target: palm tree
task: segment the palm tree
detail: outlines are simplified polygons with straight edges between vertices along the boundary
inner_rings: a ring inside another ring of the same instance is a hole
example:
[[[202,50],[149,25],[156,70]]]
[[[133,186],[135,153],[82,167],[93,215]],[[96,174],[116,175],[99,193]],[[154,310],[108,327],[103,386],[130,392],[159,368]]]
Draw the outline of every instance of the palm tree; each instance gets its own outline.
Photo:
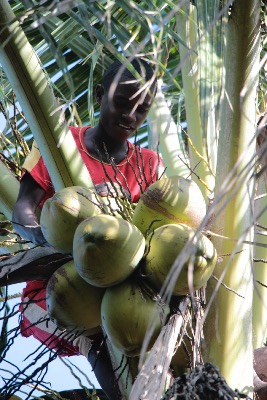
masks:
[[[198,184],[209,206],[207,215],[199,229],[206,229],[208,223],[213,220],[209,233],[218,251],[220,261],[207,288],[207,304],[204,317],[199,323],[204,325],[205,340],[202,351],[204,359],[216,363],[231,386],[251,393],[253,385],[253,343],[252,332],[254,323],[256,334],[255,346],[263,346],[266,328],[263,324],[265,311],[261,304],[262,289],[253,285],[253,259],[264,260],[267,252],[255,235],[256,223],[265,226],[263,211],[266,204],[261,204],[258,214],[253,213],[256,190],[256,178],[263,173],[257,172],[256,145],[256,115],[264,106],[263,95],[265,88],[260,61],[260,45],[264,49],[265,42],[260,43],[260,3],[255,0],[232,1],[206,0],[162,2],[125,1],[113,2],[64,1],[58,2],[9,1],[0,0],[0,63],[2,67],[1,109],[6,113],[6,127],[2,134],[0,211],[9,219],[18,188],[15,177],[19,176],[22,163],[34,137],[47,164],[56,189],[73,184],[91,185],[87,171],[77,174],[72,167],[67,124],[94,124],[99,111],[93,97],[93,85],[99,81],[106,66],[115,58],[123,60],[126,55],[142,55],[153,63],[157,74],[163,81],[158,94],[157,104],[136,139],[138,143],[155,148],[159,145],[169,172],[192,177]],[[177,258],[162,295],[169,298],[183,255]],[[257,281],[265,281],[264,264],[262,260],[262,271],[256,266]],[[67,137],[59,149],[56,145],[65,133]],[[10,178],[13,186],[5,184]],[[62,122],[62,110],[66,118]],[[81,161],[78,166],[79,172],[82,167]]]

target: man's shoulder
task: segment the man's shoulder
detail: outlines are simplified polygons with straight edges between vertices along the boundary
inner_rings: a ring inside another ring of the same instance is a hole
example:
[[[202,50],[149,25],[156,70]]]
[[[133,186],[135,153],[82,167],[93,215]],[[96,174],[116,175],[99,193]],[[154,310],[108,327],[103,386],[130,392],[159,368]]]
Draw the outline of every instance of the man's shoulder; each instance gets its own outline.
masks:
[[[75,141],[77,147],[79,148],[83,148],[84,139],[85,131],[91,126],[69,126],[69,129]]]
[[[68,126],[68,127],[72,133],[74,135],[78,135],[85,132],[89,127],[90,129],[90,126],[81,126],[83,127],[77,126]]]

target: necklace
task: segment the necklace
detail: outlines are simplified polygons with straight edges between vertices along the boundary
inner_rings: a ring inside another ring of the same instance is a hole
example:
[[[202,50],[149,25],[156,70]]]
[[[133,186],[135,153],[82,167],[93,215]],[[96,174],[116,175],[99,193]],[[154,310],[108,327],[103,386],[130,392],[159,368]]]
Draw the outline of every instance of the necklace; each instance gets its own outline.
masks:
[[[83,152],[87,154],[89,157],[102,164],[103,163],[108,165],[112,165],[112,163],[105,162],[98,159],[91,155],[88,151],[85,145],[84,140],[84,135],[87,128],[85,129],[80,129],[79,134],[79,141]],[[118,167],[123,165],[129,162],[129,161],[132,157],[134,153],[134,147],[131,143],[127,141],[128,150],[127,152],[125,161],[123,161],[118,164],[115,165],[118,166]],[[111,160],[113,159],[111,156]],[[131,154],[130,152],[131,150]]]

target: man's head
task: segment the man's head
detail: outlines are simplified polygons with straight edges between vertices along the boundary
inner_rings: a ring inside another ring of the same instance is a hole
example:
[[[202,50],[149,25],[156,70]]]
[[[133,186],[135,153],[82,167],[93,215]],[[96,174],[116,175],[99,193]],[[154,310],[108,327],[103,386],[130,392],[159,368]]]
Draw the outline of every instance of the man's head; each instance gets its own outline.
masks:
[[[156,85],[157,81],[153,70],[149,63],[143,59],[139,58],[130,59],[132,58],[127,58],[129,64],[124,64],[118,60],[114,61],[109,67],[105,73],[102,81],[103,86],[106,91],[110,89],[112,83],[115,83],[119,81],[129,82],[135,80],[139,81],[143,85],[148,82],[150,83],[151,89]],[[135,72],[137,74],[135,77]],[[137,76],[140,75],[140,78]]]
[[[100,125],[103,130],[107,131],[108,135],[112,135],[113,141],[123,141],[136,132],[136,131],[145,120],[156,94],[157,82],[154,72],[150,65],[144,60],[136,58],[132,60],[130,58],[128,67],[119,61],[115,61],[108,69],[104,76],[102,85],[98,85],[96,89],[96,96],[98,101],[101,106],[100,111]]]

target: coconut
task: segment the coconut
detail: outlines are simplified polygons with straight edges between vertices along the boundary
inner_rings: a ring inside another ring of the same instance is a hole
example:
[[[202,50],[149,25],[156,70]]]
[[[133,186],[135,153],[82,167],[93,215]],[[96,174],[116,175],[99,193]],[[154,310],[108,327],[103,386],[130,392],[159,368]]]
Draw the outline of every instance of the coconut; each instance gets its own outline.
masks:
[[[145,235],[162,225],[175,223],[184,223],[193,227],[198,227],[206,214],[206,205],[205,200],[199,187],[194,181],[176,175],[156,181],[145,190],[138,202],[134,212],[132,221],[141,231]]]
[[[88,217],[102,213],[102,201],[100,196],[92,190],[79,186],[73,186],[71,187],[65,188],[55,193],[54,196],[46,201],[43,206],[40,218],[40,225],[44,236],[48,243],[58,250],[63,253],[71,253],[74,233],[79,223]]]
[[[217,259],[217,255],[216,250],[212,242],[202,233],[184,224],[168,224],[158,228],[146,238],[147,252],[143,264],[144,272],[148,281],[155,289],[160,290],[174,262],[183,249],[186,244],[190,241],[190,252],[186,258],[175,284],[173,291],[173,296],[185,295],[200,288],[205,285],[214,270]],[[193,277],[189,275],[191,270],[189,266],[193,265]],[[191,291],[189,283],[192,281],[192,286]]]
[[[92,334],[100,330],[101,320],[101,303],[105,290],[91,285],[84,281],[77,272],[75,265],[73,261],[69,261],[55,271],[49,280],[46,291],[47,301],[47,309],[50,317],[60,329],[64,329],[82,331],[87,331],[87,333]]]
[[[102,325],[109,338],[113,345],[119,349],[122,353],[129,357],[136,356],[140,354],[145,336],[148,328],[151,322],[151,317],[153,320],[153,332],[147,350],[150,350],[159,334],[164,323],[170,311],[168,306],[157,303],[150,294],[138,284],[130,278],[118,285],[108,288],[105,293],[102,301],[101,312]]]
[[[143,256],[145,248],[145,238],[138,228],[131,223],[121,218],[103,214],[88,218],[79,224],[75,232],[73,243],[73,257],[78,272],[84,280],[93,285],[101,287],[106,287],[114,285],[126,279],[134,270]]]

